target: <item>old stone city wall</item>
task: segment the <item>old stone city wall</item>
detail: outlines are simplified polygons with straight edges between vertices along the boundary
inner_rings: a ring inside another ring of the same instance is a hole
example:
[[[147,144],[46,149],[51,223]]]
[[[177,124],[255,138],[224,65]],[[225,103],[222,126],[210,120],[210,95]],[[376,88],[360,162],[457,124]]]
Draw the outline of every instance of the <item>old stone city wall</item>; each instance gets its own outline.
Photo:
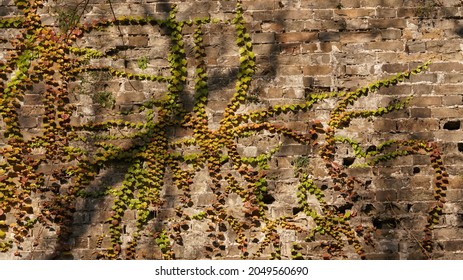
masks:
[[[463,135],[460,128],[463,114],[463,38],[463,2],[458,0],[329,0],[177,1],[171,0],[51,1],[3,0],[0,6],[0,92],[0,259],[344,259],[463,259],[462,197]]]

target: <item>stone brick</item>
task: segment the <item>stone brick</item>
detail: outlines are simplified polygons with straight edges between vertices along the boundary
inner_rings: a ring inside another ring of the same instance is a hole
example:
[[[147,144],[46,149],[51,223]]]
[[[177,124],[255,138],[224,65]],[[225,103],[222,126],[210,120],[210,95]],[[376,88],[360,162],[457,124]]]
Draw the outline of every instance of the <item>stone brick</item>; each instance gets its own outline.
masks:
[[[433,52],[444,53],[453,53],[461,51],[461,41],[459,40],[446,40],[445,42],[443,41],[432,41],[426,42],[426,47],[427,51]]]
[[[370,53],[355,53],[353,54],[349,54],[345,56],[346,57],[342,59],[345,60],[345,61],[347,65],[366,64],[370,64],[370,63],[375,57]]]
[[[423,189],[402,188],[402,189],[398,191],[398,199],[402,201],[424,201],[433,199],[433,190]]]
[[[318,54],[313,54],[305,58],[305,60],[303,56],[301,59],[302,64],[328,64],[331,62],[331,58],[330,54],[320,53],[316,53]]]
[[[419,84],[417,85],[413,85],[412,88],[413,94],[419,96],[425,95],[430,95],[434,93],[435,93],[435,86],[427,84]]]
[[[449,181],[448,189],[463,189],[463,176],[457,175],[459,176],[450,176]]]
[[[310,76],[327,75],[332,73],[333,71],[332,67],[328,65],[312,65],[314,66],[308,65],[310,66],[305,66],[303,69],[303,74],[306,76]]]
[[[396,62],[400,62],[402,61],[398,61],[398,57],[397,53],[389,52],[385,53],[381,52],[377,52],[376,55],[377,62],[378,64]],[[387,41],[383,41],[386,43],[387,43]]]
[[[410,111],[410,117],[415,118],[426,118],[431,117],[431,109],[429,108],[411,108]]]
[[[363,18],[358,19],[354,18],[355,19],[348,19],[345,21],[347,30],[353,30],[358,31],[367,30],[369,29],[368,22],[366,19],[361,19]]]
[[[172,9],[172,5],[168,3],[157,3],[155,7],[155,11],[158,13],[162,13],[167,14]]]
[[[333,42],[325,43],[323,42],[319,44],[320,50],[321,51],[327,53],[333,52],[332,51],[341,49],[341,47],[339,43],[331,43]]]
[[[282,98],[292,96],[294,96],[294,89],[290,88],[269,88],[266,96],[269,98]]]
[[[344,43],[362,43],[376,41],[381,38],[380,37],[380,33],[378,32],[351,32],[347,33],[341,33],[341,42]]]
[[[463,105],[463,97],[459,95],[452,95],[450,96],[443,96],[442,99],[442,104],[445,106],[450,106]]]
[[[306,88],[311,88],[314,84],[314,78],[312,77],[303,77],[303,86]]]
[[[42,96],[39,94],[25,94],[24,97],[24,104],[29,105],[38,105],[43,104],[42,100]]]
[[[306,23],[303,21],[287,21],[285,24],[285,31],[289,33],[292,32],[296,32],[305,31],[305,29]]]
[[[361,0],[341,0],[341,4],[343,8],[360,8],[361,6]]]
[[[398,131],[411,131],[415,132],[426,131],[435,131],[439,129],[439,121],[435,119],[420,119],[426,117],[419,117],[423,115],[426,116],[431,114],[431,110],[426,110],[426,108],[417,108],[414,110],[412,110],[412,114],[415,114],[417,119],[409,119],[398,122]]]
[[[376,131],[382,131],[386,132],[391,131],[397,131],[397,122],[396,120],[384,119],[380,119],[376,121],[375,120],[374,127]]]
[[[393,28],[402,29],[407,27],[407,21],[404,19],[370,19],[368,20],[370,28],[375,28],[384,29]]]
[[[367,17],[371,17],[375,16],[375,9],[361,8],[363,9],[338,9],[334,11],[336,15],[341,16],[345,16],[349,18]]]
[[[390,42],[374,42],[368,43],[366,44],[366,48],[369,50],[382,51],[392,51],[396,52],[403,51],[405,47],[405,45],[403,42],[399,41],[394,41]]]
[[[426,96],[418,95],[419,93],[414,91],[414,94],[417,95],[413,97],[410,103],[410,106],[425,106],[429,107],[438,106],[442,105],[442,97],[438,96]]]
[[[332,31],[341,30],[345,30],[347,26],[346,21],[347,20],[341,19],[333,21],[334,20],[319,20],[319,21],[321,24],[321,28],[325,30]]]
[[[282,146],[278,152],[278,156],[301,155],[304,155],[308,153],[308,147],[306,146],[295,144],[293,144],[291,145]]]
[[[462,251],[463,249],[463,240],[459,239],[460,240],[455,240],[443,241],[442,243],[444,247],[445,250],[450,251]]]
[[[416,8],[406,8],[400,7],[397,12],[397,16],[402,18],[403,17],[408,18],[417,16],[416,15]]]
[[[381,18],[393,18],[397,17],[397,9],[395,8],[380,8],[376,9],[376,17]]]
[[[277,34],[276,37],[277,41],[281,43],[307,42],[311,42],[317,40],[318,36],[319,35],[315,32],[289,32],[291,33],[287,33]]]
[[[252,37],[253,43],[258,44],[271,44],[275,43],[275,33],[271,32],[273,33],[256,33],[252,35]]]
[[[305,22],[304,20],[303,30],[306,31],[318,31],[324,28],[323,27],[322,21],[318,20],[306,20]]]
[[[346,68],[346,74],[349,75],[357,75],[364,76],[368,75],[372,73],[371,68],[369,65],[347,65]]]
[[[436,71],[441,72],[451,73],[452,72],[463,72],[463,63],[455,62],[435,62],[437,63],[432,63],[429,67],[429,71],[436,72]]]
[[[384,72],[389,73],[396,73],[408,71],[408,64],[398,63],[386,63],[388,64],[383,64],[383,66],[381,68]]]
[[[131,46],[140,47],[144,47],[148,46],[149,37],[147,36],[130,36],[128,40],[128,44]]]
[[[436,85],[434,88],[434,90],[435,94],[440,95],[460,95],[463,93],[463,89],[461,86],[453,84],[449,84],[447,85]]]
[[[446,6],[448,7],[440,7],[438,11],[438,18],[461,18],[462,14],[462,12],[461,7],[457,9],[455,6],[453,7],[450,5]]]
[[[438,75],[435,73],[421,73],[418,75],[413,75],[410,77],[410,81],[411,83],[428,82],[433,83],[437,83],[438,79]]]
[[[434,132],[434,137],[435,141],[455,142],[460,142],[461,140],[461,132],[457,131],[450,131],[446,130],[446,131],[441,130]],[[449,116],[449,118],[455,118],[458,116]]]
[[[289,10],[281,11],[283,12],[277,14],[276,17],[284,18],[286,21],[290,21],[292,20],[297,21],[301,21],[312,20],[313,18],[313,12],[312,10],[304,9],[298,9],[296,10]]]
[[[394,190],[378,190],[377,192],[376,190],[376,195],[375,199],[380,202],[395,201],[397,198],[397,192]]]
[[[334,15],[333,10],[315,10],[314,13],[314,19],[317,20],[329,20],[329,21],[333,20]]]
[[[340,3],[340,1],[338,0],[326,0],[324,1],[302,1],[301,6],[301,7],[305,8],[318,9],[332,9],[337,8]]]
[[[143,93],[138,91],[127,91],[122,93],[121,93],[115,98],[116,104],[123,104],[136,103],[143,102],[145,99],[145,97]]]
[[[244,7],[248,10],[265,10],[270,11],[274,9],[275,5],[274,1],[260,0],[245,1],[247,0],[243,1],[243,7]]]
[[[258,11],[253,11],[252,16],[254,20],[259,21],[266,21],[264,22],[273,21],[274,17],[276,16],[274,12],[270,11],[264,11],[266,12]]]
[[[390,95],[404,95],[408,96],[411,95],[411,91],[412,87],[410,85],[400,84],[392,87],[382,88],[379,90],[379,94]]]
[[[301,66],[293,65],[295,66],[288,65],[284,65],[279,68],[279,74],[283,76],[289,76],[302,74],[302,68]]]
[[[340,39],[340,33],[338,32],[320,32],[318,35],[319,40],[323,42],[335,41],[339,41]]]
[[[394,8],[402,6],[403,2],[403,0],[361,0],[361,6],[364,7],[379,7],[377,6],[384,7],[389,7]]]
[[[450,189],[446,191],[446,199],[450,202],[454,202],[458,203],[459,202],[461,203],[463,200],[463,190],[457,189]]]
[[[384,29],[382,30],[381,31],[381,35],[383,40],[397,40],[401,38],[402,36],[402,31],[399,29]]]
[[[462,83],[463,81],[463,75],[462,75],[458,73],[445,73],[443,76],[443,82],[446,83]]]
[[[215,195],[211,193],[206,193],[202,194],[199,194],[194,201],[195,203],[195,205],[202,206],[210,206],[215,200]]]
[[[406,50],[411,53],[424,52],[426,51],[426,44],[423,42],[407,42],[406,46]]]
[[[301,53],[301,48],[302,44],[300,43],[290,43],[288,44],[280,44],[279,46],[281,55],[282,54],[296,55]]]
[[[261,28],[264,33],[267,32],[283,32],[284,30],[284,26],[282,23],[268,22],[263,22],[261,26]]]

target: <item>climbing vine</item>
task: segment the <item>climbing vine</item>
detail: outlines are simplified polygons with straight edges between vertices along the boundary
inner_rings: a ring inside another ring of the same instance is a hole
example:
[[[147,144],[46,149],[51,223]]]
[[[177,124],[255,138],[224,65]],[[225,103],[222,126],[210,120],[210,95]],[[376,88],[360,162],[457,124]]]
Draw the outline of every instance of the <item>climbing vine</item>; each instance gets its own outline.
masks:
[[[409,99],[398,100],[387,106],[369,110],[353,109],[359,99],[376,93],[382,88],[394,86],[425,70],[428,63],[390,78],[378,81],[350,92],[326,92],[308,94],[307,101],[252,110],[245,108],[251,94],[252,81],[258,65],[240,1],[236,3],[233,19],[196,18],[189,20],[178,20],[176,6],[172,7],[166,19],[123,16],[82,23],[74,17],[58,28],[45,26],[38,12],[44,5],[42,1],[15,0],[15,6],[23,13],[21,17],[0,19],[0,28],[18,29],[18,35],[8,40],[13,47],[0,63],[0,108],[4,145],[0,146],[0,249],[3,253],[13,249],[17,257],[26,251],[24,240],[35,237],[33,246],[39,246],[42,237],[32,234],[33,230],[39,229],[57,233],[56,252],[65,253],[72,250],[71,239],[77,199],[106,198],[112,210],[106,221],[107,226],[95,249],[97,259],[137,258],[139,242],[152,240],[164,259],[175,259],[175,246],[185,245],[185,237],[195,223],[206,228],[207,243],[202,248],[207,258],[226,258],[227,246],[236,246],[242,258],[260,258],[265,252],[271,259],[305,259],[302,245],[293,243],[288,256],[282,255],[281,232],[290,231],[303,235],[306,242],[318,242],[325,252],[320,258],[347,258],[346,250],[353,249],[361,259],[366,257],[365,246],[371,246],[372,225],[353,219],[357,214],[358,190],[367,183],[349,174],[349,167],[338,163],[336,151],[339,144],[348,144],[362,167],[373,167],[383,162],[409,155],[428,155],[434,174],[434,205],[428,210],[428,220],[420,246],[426,256],[431,257],[433,249],[432,230],[438,224],[445,200],[448,176],[437,144],[419,140],[394,140],[366,149],[367,143],[361,143],[340,133],[354,121],[363,118],[378,118],[407,106]],[[107,64],[95,66],[91,60],[115,61],[120,58],[118,49],[105,52],[96,49],[79,47],[78,41],[95,31],[103,32],[112,26],[153,26],[162,29],[170,41],[167,74],[148,74],[149,57],[140,57],[136,63],[143,72],[139,73]],[[125,111],[114,112],[115,100],[112,92],[106,90],[94,95],[92,101],[111,111],[109,119],[74,122],[77,110],[71,87],[79,78],[91,73],[103,73],[115,79],[154,82],[167,88],[162,98],[151,98]],[[234,89],[218,126],[213,126],[207,111],[209,96],[209,74],[204,41],[204,28],[214,24],[230,25],[234,27],[239,64]],[[270,138],[276,135],[290,139],[316,152],[293,161],[296,184],[294,213],[275,217],[270,212],[272,194],[269,188],[271,161],[282,147],[281,143],[256,156],[241,156],[237,141],[257,136]],[[310,120],[308,131],[298,131],[278,122],[279,117],[313,110],[327,99],[336,101],[327,121]],[[33,91],[39,93],[43,112],[40,123],[40,131],[34,135],[26,134],[21,121],[25,97]],[[121,183],[96,190],[91,187],[103,171],[115,166],[126,170]],[[199,173],[210,179],[202,183],[212,199],[210,205],[197,206],[192,190],[198,183]],[[328,175],[327,179],[314,177],[310,168],[310,160],[320,158]],[[192,29],[194,63],[189,64],[184,32],[187,28]],[[190,111],[182,96],[187,90],[189,78],[193,80],[194,100]],[[178,201],[168,202],[164,193],[173,187],[178,194]],[[166,219],[160,220],[161,211],[170,207],[176,211]],[[326,196],[342,198],[344,207],[337,207]],[[184,137],[175,137],[172,133],[176,128],[190,132]],[[239,212],[227,203],[234,197],[239,199]],[[104,237],[109,238],[110,244],[106,249],[101,246]],[[135,219],[135,226],[127,227],[128,219]],[[143,119],[134,121],[126,116],[136,116]],[[311,223],[299,223],[300,216]],[[234,239],[228,240],[229,233],[233,233]]]

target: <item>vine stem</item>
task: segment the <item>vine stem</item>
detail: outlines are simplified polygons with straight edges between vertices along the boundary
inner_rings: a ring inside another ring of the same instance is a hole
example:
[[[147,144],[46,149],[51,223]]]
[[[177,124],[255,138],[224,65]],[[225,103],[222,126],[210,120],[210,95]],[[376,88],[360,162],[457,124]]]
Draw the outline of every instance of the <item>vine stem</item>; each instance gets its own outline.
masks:
[[[112,14],[115,21],[117,20],[113,7],[111,0],[108,0],[109,6]],[[119,25],[116,25],[122,41],[122,44],[125,48],[125,43],[123,39],[123,34],[121,29]]]
[[[403,224],[401,220],[399,220],[395,223],[397,224],[404,230],[405,230],[410,237],[415,240],[415,241],[419,246],[428,259],[432,259],[432,257],[429,253],[423,246],[416,236],[405,226]],[[391,207],[389,207],[394,216],[398,216],[397,212],[393,209],[393,203],[390,197],[386,197],[387,201],[390,206]]]
[[[38,233],[31,246],[32,246],[31,248],[31,252],[30,252],[28,257],[25,259],[32,260],[33,260],[33,253],[35,252],[36,248],[35,243],[38,243],[38,241],[40,238],[43,232],[44,227],[42,226],[41,226]]]
[[[69,28],[68,33],[67,35],[66,33],[66,39],[71,35],[73,30],[76,26],[75,25],[79,23],[88,5],[90,0],[84,0],[76,4],[72,12],[73,15],[77,14],[79,7],[82,3],[83,5],[83,7],[81,12],[76,21],[75,23],[74,21],[74,28]]]

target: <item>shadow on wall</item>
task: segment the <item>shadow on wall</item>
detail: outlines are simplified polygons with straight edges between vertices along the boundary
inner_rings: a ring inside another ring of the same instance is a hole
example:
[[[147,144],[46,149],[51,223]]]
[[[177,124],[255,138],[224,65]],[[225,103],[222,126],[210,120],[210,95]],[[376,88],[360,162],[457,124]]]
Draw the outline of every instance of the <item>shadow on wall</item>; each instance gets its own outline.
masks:
[[[68,210],[74,213],[71,220],[59,231],[65,233],[58,237],[59,241],[52,254],[45,256],[32,253],[27,257],[31,259],[37,258],[58,259],[88,258],[94,256],[73,256],[69,251],[90,241],[88,234],[94,230],[95,223],[104,222],[107,217],[103,214],[108,212],[108,198],[105,196],[101,198],[83,197],[79,198]],[[91,192],[98,193],[106,191],[108,186],[116,186],[121,184],[129,167],[126,162],[113,161],[108,166],[88,187]],[[238,61],[232,71],[219,71],[223,66],[217,63],[211,68],[208,85],[213,93],[218,94],[227,89],[234,89],[238,72]],[[278,65],[277,54],[280,47],[273,41],[267,49],[268,53],[260,53],[261,57],[266,57],[265,69],[255,75],[261,84],[274,79]],[[76,21],[85,21],[85,14],[88,10],[89,1],[75,4],[75,2],[65,3],[65,8],[80,16]],[[154,3],[156,8],[155,15],[161,18],[167,18],[171,10],[171,1],[159,1]],[[165,224],[162,213],[153,210],[150,215],[153,220],[154,231],[159,231],[163,229]],[[123,54],[122,57],[128,57],[124,53],[134,48],[127,45],[125,34],[121,33],[122,45],[113,50],[111,55]],[[181,96],[184,108],[190,111],[194,100],[193,94],[185,94]],[[106,8],[101,10],[107,12],[98,14],[101,19],[114,17],[114,10],[117,4],[113,3],[109,6],[110,11]],[[206,47],[219,48],[224,52],[234,42],[220,41],[218,45]],[[144,12],[138,9],[138,13],[153,15],[153,7],[147,4],[142,4]],[[68,187],[66,181],[61,184],[54,184],[57,192],[63,192]],[[191,18],[196,16],[196,7],[192,6],[189,10],[181,11],[185,15],[190,15]],[[174,204],[175,197],[166,195],[166,205]],[[278,24],[284,24],[284,13],[279,13]],[[208,36],[222,36],[220,29]],[[203,7],[200,16],[204,16],[209,11]],[[151,255],[147,254],[146,258],[159,258],[160,256]],[[127,146],[138,147],[138,143],[132,142]],[[122,231],[123,235],[127,229],[124,225]],[[67,32],[72,28],[68,25]],[[218,59],[223,55],[219,52]],[[103,2],[97,1],[91,5]],[[169,33],[165,28],[164,34]],[[135,86],[132,86],[133,90],[137,90]],[[223,114],[223,109],[218,113]],[[122,32],[118,27],[118,32]],[[126,60],[125,65],[129,65]]]
[[[73,258],[68,252],[72,249],[86,243],[84,246],[94,246],[89,244],[89,239],[87,235],[93,222],[105,222],[107,218],[104,213],[110,212],[106,198],[93,198],[84,196],[78,199],[77,210],[74,205],[63,205],[72,213],[70,218],[62,229],[60,239],[54,253],[46,257],[58,259],[67,258]],[[232,71],[220,71],[227,65],[221,65],[218,59],[223,59],[228,50],[226,45],[230,43],[230,48],[234,47],[234,43],[223,40],[212,45],[212,37],[224,35],[229,32],[235,34],[233,30],[226,29],[226,25],[219,25],[215,26],[211,23],[212,27],[210,29],[204,28],[211,34],[204,34],[210,37],[209,44],[206,48],[211,51],[210,54],[216,54],[217,58],[213,59],[210,63],[206,63],[207,70],[210,71],[207,85],[211,94],[210,98],[218,100],[227,89],[234,90],[237,79],[238,71],[238,60],[231,65]],[[250,92],[255,98],[259,98],[261,94],[266,94],[263,88],[278,80],[280,55],[284,51],[288,50],[290,46],[285,46],[274,38],[263,42],[259,47],[257,65],[257,69]],[[99,177],[88,185],[93,192],[104,192],[106,183],[112,186],[119,185],[126,179],[124,175],[130,167],[124,161],[112,160],[106,170],[98,170]],[[116,46],[111,55],[119,55],[124,59],[126,68],[129,63],[126,52],[132,51],[137,52],[139,48],[127,44],[124,39],[128,37],[119,28],[114,32],[120,32],[120,36],[123,40],[121,45]],[[396,220],[386,215],[374,218],[372,222],[375,227],[385,232],[399,227]],[[285,30],[287,22],[286,18],[287,14],[283,3],[290,3],[293,1],[280,1],[278,7],[278,15],[273,17],[268,23],[274,23],[279,26],[279,30]],[[154,232],[158,232],[164,227],[166,215],[157,209],[150,209],[149,218],[153,222]],[[192,104],[195,100],[194,94],[192,94],[192,81],[186,81],[188,88],[181,95],[183,109],[189,113],[192,109]],[[398,242],[394,235],[385,236],[384,251],[391,251],[391,258],[397,258]],[[155,1],[156,13],[162,17],[168,17],[170,10],[171,1]],[[379,209],[378,212],[386,212],[394,208],[393,202],[387,201],[371,207],[370,212],[377,214],[372,209]],[[144,15],[153,15],[152,7],[144,3],[136,12]],[[175,204],[174,190],[163,190],[169,193],[164,196],[169,207]],[[347,213],[349,209],[352,209],[352,204],[346,203],[342,205],[339,202],[334,208],[343,213]],[[131,142],[126,144],[129,148],[146,148],[147,143],[139,143],[131,138]],[[215,2],[210,2],[205,8],[201,8],[200,16],[212,16],[209,11]],[[68,183],[64,182],[61,186],[54,185],[54,192],[58,193],[67,191]],[[183,17],[195,16],[196,9],[193,5],[192,8],[181,12]],[[107,14],[101,14],[101,17],[108,18],[113,18],[114,14],[112,9],[107,9]],[[151,139],[156,131],[148,130],[141,136]],[[122,228],[122,234],[128,232],[135,227],[132,223]],[[145,94],[142,89],[137,89],[137,85],[129,83],[135,92]],[[220,108],[213,110],[209,108],[208,109],[221,116],[225,108]],[[255,35],[261,31],[259,26],[253,31],[254,27],[249,26],[251,33]],[[194,55],[187,52],[187,59],[194,61]],[[346,166],[352,164],[353,160],[343,160]],[[145,258],[158,258],[161,256],[146,255]],[[306,87],[313,86],[313,79],[307,79],[310,81]],[[270,204],[275,200],[273,197],[265,200]],[[305,156],[309,151],[304,151],[298,156]],[[274,9],[273,11],[264,11],[261,13],[275,13]],[[107,228],[107,224],[100,227],[103,233],[103,228]],[[161,31],[167,34],[169,31],[165,29]],[[315,36],[315,41],[317,41],[319,36]],[[222,101],[228,102],[228,97]],[[295,45],[297,47],[300,42],[296,42]],[[173,136],[177,132],[170,132]],[[104,113],[103,109],[98,113]],[[294,154],[288,154],[291,156],[297,156]],[[308,122],[304,119],[299,121]],[[245,16],[252,16],[252,14],[248,14]],[[278,99],[284,96],[277,96]],[[218,47],[218,51],[213,49]],[[206,58],[211,59],[206,54]],[[120,172],[116,174],[116,169]],[[84,210],[82,214],[78,212]],[[154,242],[153,237],[150,242]],[[299,96],[298,99],[304,99]],[[132,104],[135,106],[141,104]],[[303,124],[308,127],[307,123]],[[164,169],[162,172],[167,173]],[[280,120],[283,122],[287,120]]]
[[[463,26],[459,26],[461,27],[457,27],[455,30],[455,34],[461,37],[463,37]]]
[[[58,234],[58,243],[54,248],[54,252],[48,255],[33,252],[26,258],[31,259],[76,259],[70,251],[75,248],[84,248],[89,247],[94,250],[94,254],[77,256],[77,259],[83,258],[85,259],[98,257],[98,250],[111,243],[106,236],[103,223],[107,223],[108,215],[112,199],[108,200],[108,196],[99,197],[83,196],[70,204],[68,211],[73,212],[72,220],[60,228],[60,234]],[[91,20],[112,19],[123,15],[116,15],[115,9],[120,2],[104,1],[98,0],[77,2],[64,0],[58,2],[58,24],[63,32],[71,31],[72,27],[67,21],[72,17],[74,24],[86,22],[86,13],[99,5],[97,18],[93,13]],[[125,175],[130,167],[127,163],[113,160],[107,166],[104,171],[100,172],[96,179],[89,183],[86,189],[92,193],[104,193],[110,187],[118,186],[126,179]],[[128,66],[127,51],[134,50],[134,46],[128,46],[127,35],[117,28],[121,42],[109,50],[113,56],[121,55],[125,61],[123,65]],[[171,4],[167,1],[154,1],[156,9],[155,13],[162,19],[168,18]],[[139,5],[133,4],[144,11],[137,9],[138,15],[142,14],[149,16],[153,15],[153,7],[147,4]],[[156,213],[152,211],[150,215],[154,221],[153,226],[158,230],[163,229],[163,221],[156,217]],[[65,192],[69,182],[64,181],[62,185],[55,185],[58,189],[62,187],[61,192]],[[124,144],[130,147],[139,147],[139,143],[133,142]],[[160,256],[147,255],[147,258],[160,258]],[[128,80],[133,90],[137,91],[136,87]],[[126,234],[126,224],[122,229],[122,234]],[[101,237],[94,236],[100,230]],[[169,33],[165,27],[162,33]],[[104,114],[109,112],[106,110],[100,110]],[[154,237],[150,245],[154,247]],[[50,244],[44,246],[50,249]],[[98,81],[102,84],[106,81]],[[47,242],[47,238],[42,241]],[[94,240],[98,240],[95,245]],[[98,246],[93,248],[91,246]]]

